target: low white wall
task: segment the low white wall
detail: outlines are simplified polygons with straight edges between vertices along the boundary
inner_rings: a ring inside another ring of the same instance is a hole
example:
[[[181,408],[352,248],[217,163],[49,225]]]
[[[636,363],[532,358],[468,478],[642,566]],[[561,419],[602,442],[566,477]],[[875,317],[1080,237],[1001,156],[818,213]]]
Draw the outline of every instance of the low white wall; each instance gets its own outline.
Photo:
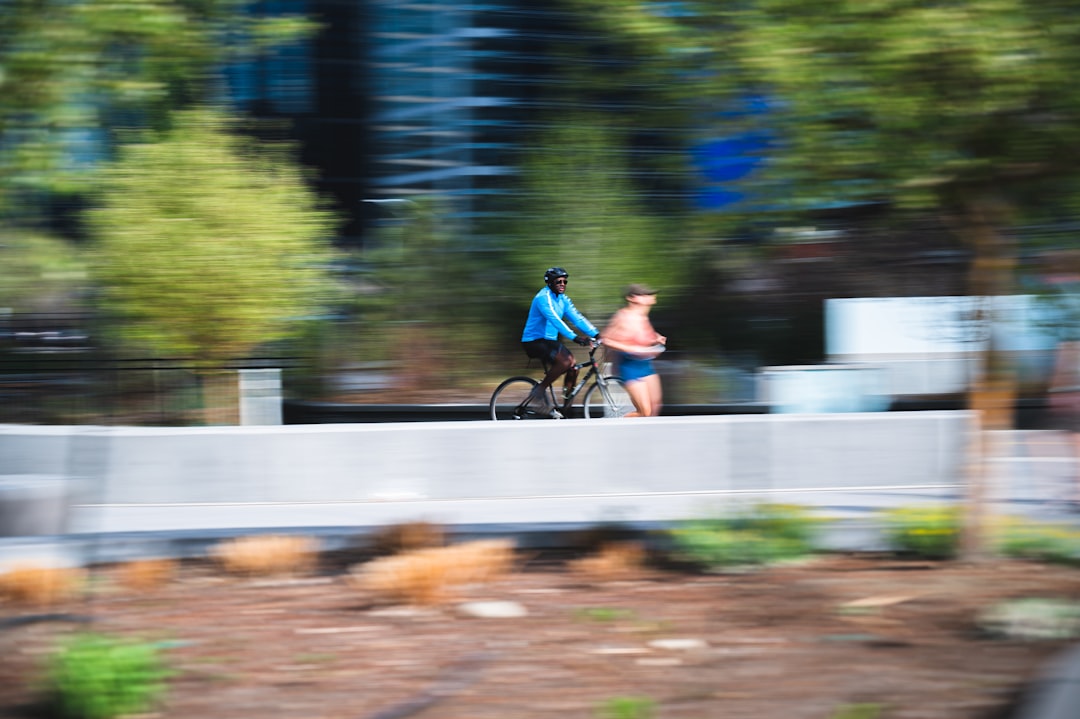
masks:
[[[475,422],[180,428],[0,426],[0,474],[63,475],[74,479],[73,532],[172,530],[264,526],[331,526],[368,525],[423,517],[451,522],[576,521],[608,519],[665,520],[685,516],[705,500],[733,493],[814,492],[904,486],[945,487],[962,483],[972,419],[967,411],[822,415],[759,415],[641,419],[621,421]]]

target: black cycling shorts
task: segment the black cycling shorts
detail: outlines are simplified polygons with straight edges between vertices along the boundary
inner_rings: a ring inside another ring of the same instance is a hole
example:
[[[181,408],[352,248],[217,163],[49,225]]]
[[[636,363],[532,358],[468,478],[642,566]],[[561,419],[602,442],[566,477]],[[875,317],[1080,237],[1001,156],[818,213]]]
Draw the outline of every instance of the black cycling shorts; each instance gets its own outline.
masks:
[[[548,366],[554,363],[555,359],[559,354],[564,353],[572,358],[572,354],[560,341],[541,338],[521,343],[526,354],[531,358],[539,359]]]

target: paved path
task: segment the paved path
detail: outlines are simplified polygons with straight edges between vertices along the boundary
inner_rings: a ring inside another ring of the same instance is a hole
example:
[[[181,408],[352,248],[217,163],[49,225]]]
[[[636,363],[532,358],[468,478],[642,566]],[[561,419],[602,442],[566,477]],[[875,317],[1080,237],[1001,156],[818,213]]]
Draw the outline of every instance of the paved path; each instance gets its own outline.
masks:
[[[1038,521],[1075,523],[1080,526],[1080,466],[1076,454],[1080,446],[1073,434],[1059,431],[1011,431],[990,433],[986,450],[986,465],[990,496],[997,512],[1026,516]]]

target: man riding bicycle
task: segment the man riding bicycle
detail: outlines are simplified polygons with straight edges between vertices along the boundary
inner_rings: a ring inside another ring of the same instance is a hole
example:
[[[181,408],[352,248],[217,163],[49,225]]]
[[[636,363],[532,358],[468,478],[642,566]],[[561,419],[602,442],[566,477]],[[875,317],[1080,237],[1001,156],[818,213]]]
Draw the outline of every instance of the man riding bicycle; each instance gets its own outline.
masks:
[[[545,401],[546,391],[560,375],[564,375],[564,395],[569,395],[576,381],[578,372],[574,368],[575,358],[568,348],[559,341],[560,334],[583,346],[590,346],[598,334],[597,328],[583,315],[579,312],[566,292],[568,272],[560,267],[550,267],[544,274],[545,287],[538,291],[532,301],[522,336],[523,349],[530,358],[540,359],[546,369],[545,376],[532,392],[529,401],[538,404]],[[582,331],[583,335],[577,332],[567,323],[566,318]]]

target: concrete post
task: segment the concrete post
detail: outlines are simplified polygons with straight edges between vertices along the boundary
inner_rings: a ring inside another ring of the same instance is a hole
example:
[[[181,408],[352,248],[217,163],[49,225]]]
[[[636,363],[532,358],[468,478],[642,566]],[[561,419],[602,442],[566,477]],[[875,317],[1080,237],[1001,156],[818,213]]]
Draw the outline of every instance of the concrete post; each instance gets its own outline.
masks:
[[[282,425],[281,369],[276,368],[270,369],[239,369],[240,425]]]

